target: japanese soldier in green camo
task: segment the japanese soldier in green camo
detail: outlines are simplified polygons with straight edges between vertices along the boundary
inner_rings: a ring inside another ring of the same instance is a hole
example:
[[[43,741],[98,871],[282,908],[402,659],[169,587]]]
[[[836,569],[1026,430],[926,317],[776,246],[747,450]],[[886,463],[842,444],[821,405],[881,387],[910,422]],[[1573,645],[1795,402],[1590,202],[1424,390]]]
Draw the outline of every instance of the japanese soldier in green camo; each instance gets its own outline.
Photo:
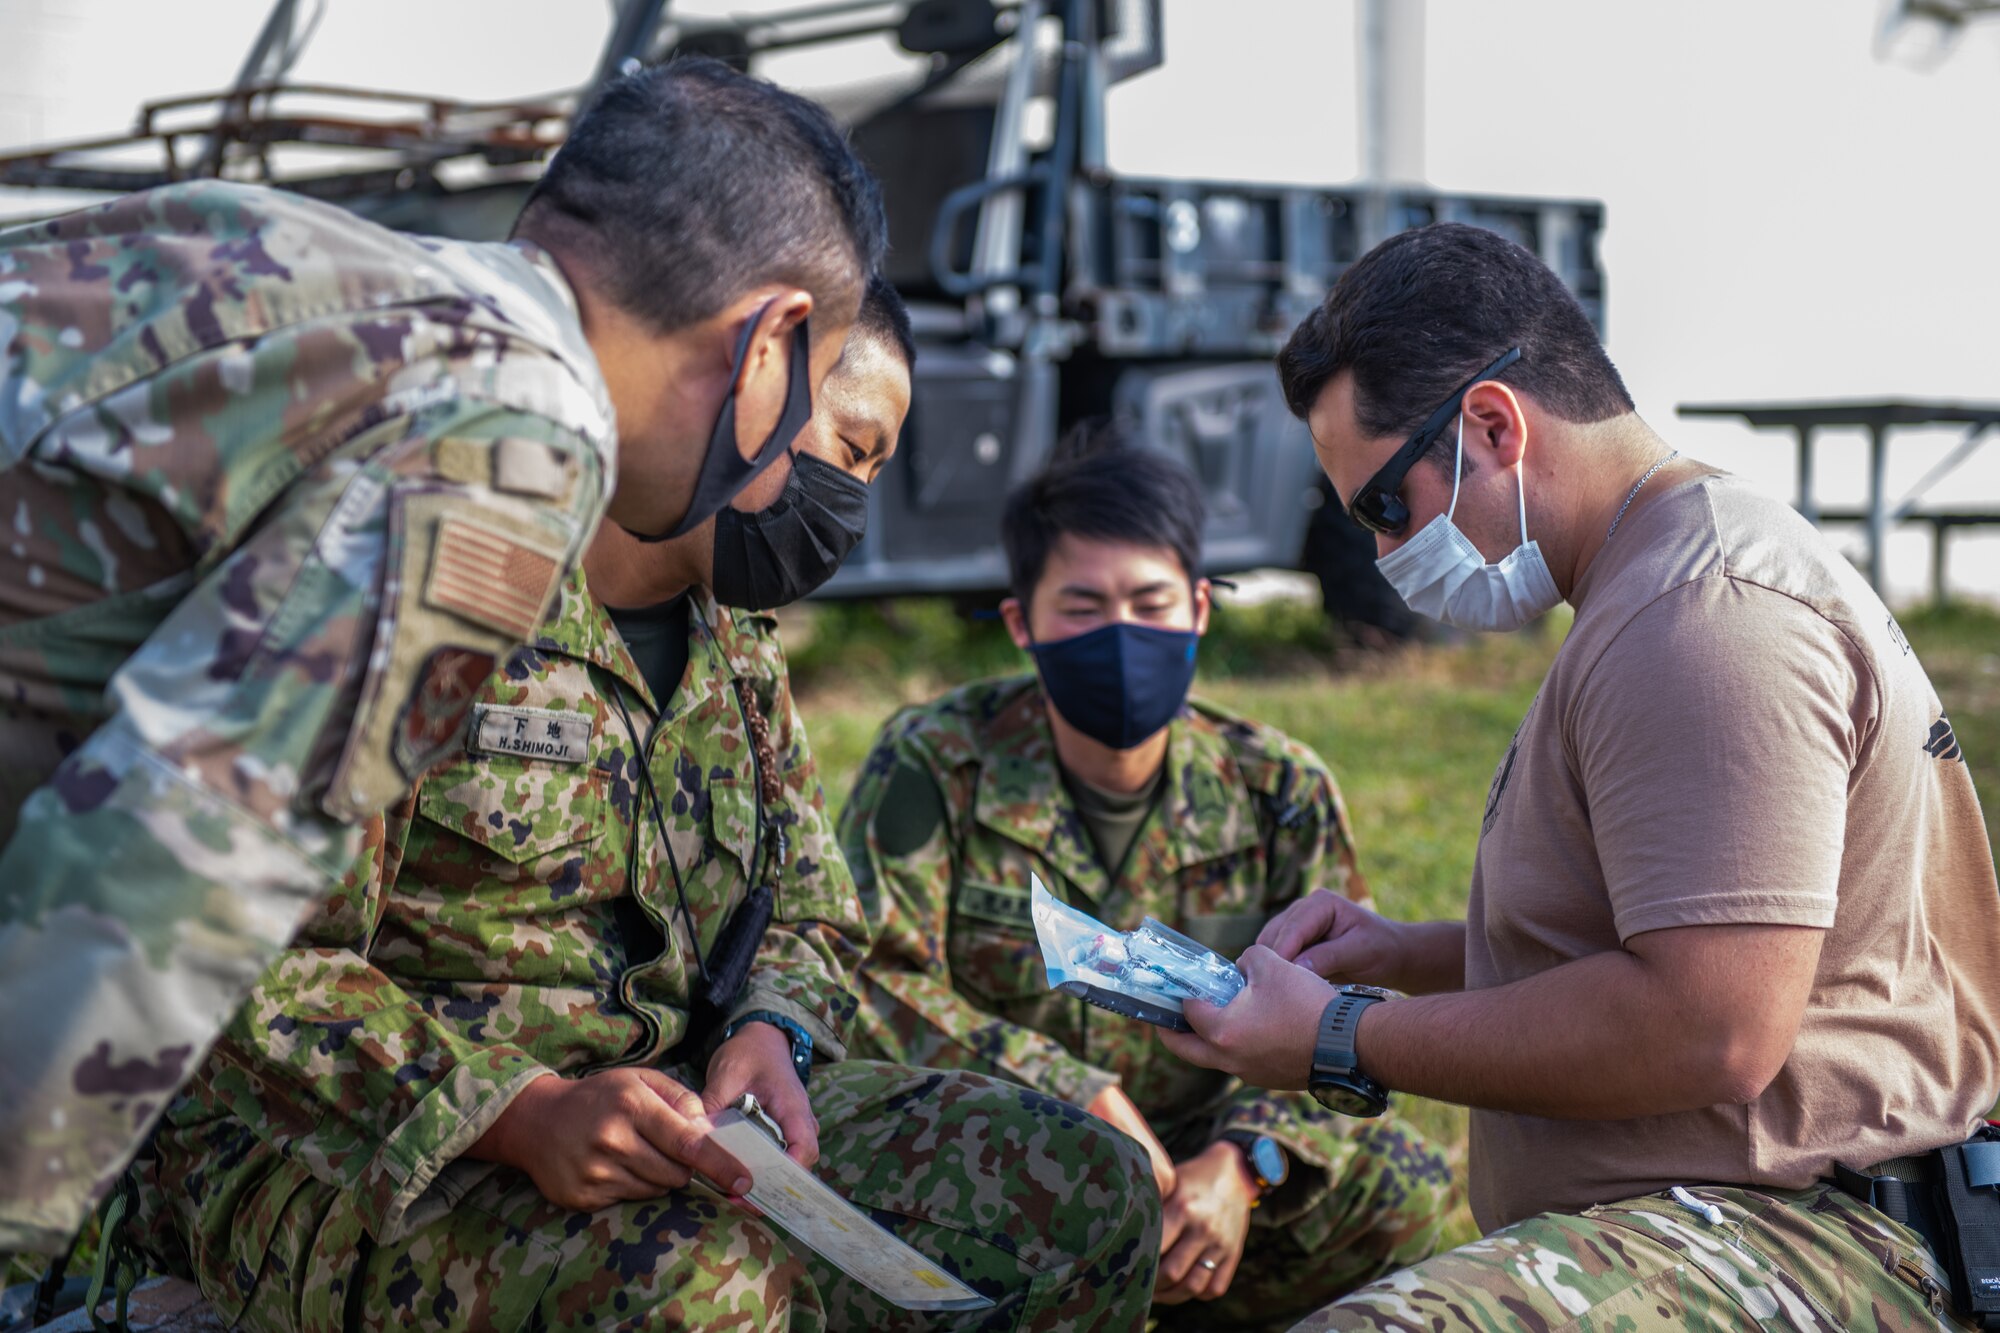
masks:
[[[889,719],[849,798],[840,825],[873,939],[859,976],[861,1048],[886,1059],[1000,1075],[1082,1107],[1144,1145],[1165,1210],[1157,1317],[1164,1328],[1280,1327],[1335,1295],[1431,1253],[1448,1201],[1446,1164],[1398,1115],[1362,1122],[1335,1115],[1304,1094],[1263,1092],[1191,1065],[1165,1050],[1154,1027],[1106,1014],[1047,987],[1029,912],[1029,877],[1120,930],[1152,916],[1233,957],[1283,907],[1316,890],[1365,897],[1354,840],[1332,773],[1312,751],[1278,731],[1188,696],[1196,646],[1211,614],[1210,583],[1200,576],[1201,491],[1185,469],[1161,453],[1109,446],[1058,463],[1011,496],[1002,529],[1014,594],[1002,607],[1009,633],[1038,669],[1015,677],[977,682]]]
[[[1134,1329],[1144,1316],[1157,1259],[1158,1203],[1125,1187],[1145,1166],[1138,1147],[1061,1102],[997,1080],[847,1058],[851,969],[865,947],[864,925],[791,693],[774,620],[756,607],[823,580],[861,532],[853,504],[890,455],[909,404],[911,344],[895,293],[877,279],[806,430],[791,477],[760,510],[756,496],[675,540],[648,544],[607,526],[563,588],[557,616],[478,693],[470,756],[435,770],[370,830],[370,852],[260,985],[164,1128],[138,1187],[146,1247],[157,1261],[190,1272],[224,1315],[248,1327],[609,1328],[659,1330]],[[996,1302],[980,1314],[921,1317],[886,1303],[726,1195],[744,1188],[744,1169],[706,1135],[707,1115],[748,1092],[771,1111],[798,1162]],[[744,930],[749,958],[741,990],[705,1014],[707,984]]]

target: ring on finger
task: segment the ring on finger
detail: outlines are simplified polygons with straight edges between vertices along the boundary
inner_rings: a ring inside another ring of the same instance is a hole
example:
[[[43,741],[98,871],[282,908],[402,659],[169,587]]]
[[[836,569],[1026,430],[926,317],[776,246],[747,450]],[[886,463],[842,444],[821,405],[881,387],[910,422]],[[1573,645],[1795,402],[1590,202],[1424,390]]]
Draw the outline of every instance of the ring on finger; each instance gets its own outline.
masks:
[[[1219,1261],[1212,1258],[1204,1258],[1199,1261],[1201,1267],[1211,1272],[1216,1271],[1219,1267]]]

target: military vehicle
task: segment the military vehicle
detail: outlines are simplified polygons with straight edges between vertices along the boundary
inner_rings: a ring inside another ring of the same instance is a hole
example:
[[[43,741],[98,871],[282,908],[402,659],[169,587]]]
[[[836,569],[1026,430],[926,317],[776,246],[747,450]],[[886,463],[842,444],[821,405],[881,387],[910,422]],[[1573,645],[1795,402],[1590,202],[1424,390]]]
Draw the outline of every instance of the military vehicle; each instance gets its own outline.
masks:
[[[1372,568],[1373,544],[1330,503],[1303,428],[1285,412],[1269,359],[1345,266],[1391,232],[1447,218],[1487,227],[1523,243],[1561,274],[1602,329],[1605,290],[1597,253],[1604,209],[1591,201],[1464,196],[1415,187],[1307,187],[1119,175],[1106,160],[1107,90],[1164,60],[1161,0],[833,0],[740,18],[695,19],[673,11],[669,0],[623,0],[592,84],[636,62],[701,52],[757,73],[798,53],[839,47],[839,68],[881,67],[827,88],[779,75],[835,109],[883,180],[893,242],[888,273],[912,304],[920,346],[913,408],[894,464],[872,492],[868,536],[823,595],[988,594],[1005,583],[996,519],[1009,486],[1041,467],[1073,422],[1112,416],[1132,425],[1135,439],[1184,458],[1201,478],[1211,502],[1206,555],[1212,573],[1299,566],[1320,574],[1330,610],[1401,633],[1410,617]],[[472,238],[499,237],[588,88],[541,100],[481,105],[284,82],[302,44],[298,0],[278,0],[233,89],[145,106],[133,135],[0,158],[0,185],[125,191],[201,173],[257,180],[326,198],[393,226]]]

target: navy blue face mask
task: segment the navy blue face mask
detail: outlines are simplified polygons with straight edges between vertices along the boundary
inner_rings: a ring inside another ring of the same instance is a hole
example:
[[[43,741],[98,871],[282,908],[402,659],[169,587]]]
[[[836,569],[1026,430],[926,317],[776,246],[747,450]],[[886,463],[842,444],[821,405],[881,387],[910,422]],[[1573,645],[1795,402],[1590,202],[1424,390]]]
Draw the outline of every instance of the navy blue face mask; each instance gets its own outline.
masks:
[[[1063,719],[1083,734],[1112,749],[1132,749],[1165,727],[1182,708],[1194,676],[1198,635],[1191,631],[1169,630],[1120,621],[1053,643],[1030,643],[1048,699]]]
[[[731,370],[731,388],[715,422],[688,510],[673,528],[655,534],[626,530],[643,542],[654,543],[673,539],[693,530],[728,505],[750,483],[789,452],[791,444],[812,414],[812,400],[809,379],[810,336],[805,318],[795,327],[789,360],[786,397],[777,424],[750,461],[743,460],[737,444],[736,415],[737,384],[750,349],[752,337],[763,312],[761,307],[747,322],[737,344]]]

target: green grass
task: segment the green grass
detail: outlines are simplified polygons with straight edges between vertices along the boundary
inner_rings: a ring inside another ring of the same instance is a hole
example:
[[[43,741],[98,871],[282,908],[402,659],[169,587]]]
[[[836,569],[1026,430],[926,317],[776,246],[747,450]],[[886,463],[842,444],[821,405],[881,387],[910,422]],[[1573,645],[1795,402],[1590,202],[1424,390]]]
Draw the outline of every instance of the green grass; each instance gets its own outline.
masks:
[[[1403,919],[1455,918],[1463,913],[1483,803],[1494,770],[1560,642],[1568,618],[1561,612],[1543,633],[1486,637],[1383,656],[1354,655],[1310,606],[1274,603],[1219,610],[1203,648],[1198,693],[1281,728],[1314,748],[1334,768],[1355,825],[1362,866],[1383,911]],[[837,808],[882,719],[897,705],[924,699],[972,676],[1025,669],[1026,662],[998,624],[961,619],[945,601],[902,601],[888,614],[868,604],[814,608],[810,621],[787,620],[795,680],[832,803]],[[1991,840],[2000,822],[2000,616],[1985,610],[1955,608],[1907,613],[1900,620],[1933,679],[1975,774]],[[1401,1109],[1451,1155],[1460,1180],[1464,1179],[1467,1115],[1461,1107],[1404,1097]],[[1477,1231],[1461,1198],[1448,1227],[1449,1243],[1470,1240]]]

